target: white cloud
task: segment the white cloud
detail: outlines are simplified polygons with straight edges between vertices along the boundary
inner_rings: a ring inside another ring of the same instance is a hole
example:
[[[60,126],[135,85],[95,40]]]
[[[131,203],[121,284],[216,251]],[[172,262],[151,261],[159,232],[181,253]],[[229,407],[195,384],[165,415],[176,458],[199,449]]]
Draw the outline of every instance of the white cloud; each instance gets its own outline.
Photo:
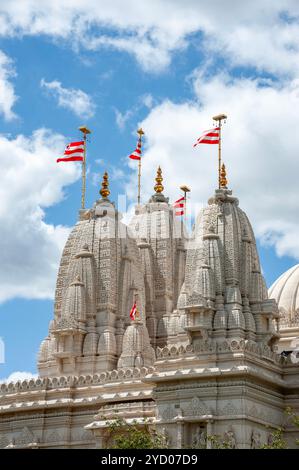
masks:
[[[93,185],[99,188],[101,185],[102,180],[104,171],[108,171],[109,176],[109,180],[110,182],[115,181],[117,181],[119,186],[123,186],[124,185],[125,177],[126,176],[123,170],[120,168],[108,162],[108,159],[104,160],[103,159],[99,159],[95,161],[99,166],[103,167],[103,171],[101,172],[97,172],[91,173],[91,181]]]
[[[143,69],[154,74],[162,71],[169,66],[171,59],[171,52],[176,49],[182,49],[186,47],[187,43],[181,38],[177,38],[173,37],[173,41],[165,41],[163,36],[159,37],[159,33],[155,39],[150,31],[145,32],[143,31],[140,33],[137,28],[134,33],[127,36],[125,32],[121,32],[126,36],[117,38],[104,35],[92,38],[88,37],[86,40],[82,40],[82,45],[91,50],[96,50],[104,47],[108,48],[109,47],[123,52],[127,52],[133,55],[137,61],[141,65]]]
[[[153,107],[155,101],[152,95],[148,93],[141,97],[141,103],[149,109]]]
[[[152,109],[147,118],[140,124],[146,132],[146,145],[143,159],[142,176],[143,199],[146,200],[152,193],[156,168],[161,165],[164,177],[165,194],[173,200],[178,197],[179,187],[183,182],[192,188],[191,200],[198,205],[196,209],[206,202],[217,184],[217,146],[200,145],[193,149],[193,144],[202,131],[212,125],[211,117],[220,112],[228,113],[228,120],[223,131],[223,158],[228,170],[229,186],[240,200],[240,205],[248,214],[253,223],[256,234],[263,241],[274,245],[279,255],[287,254],[299,258],[299,209],[298,186],[299,162],[298,154],[299,142],[299,134],[297,130],[297,111],[299,107],[299,79],[283,86],[260,86],[260,82],[241,79],[230,79],[223,74],[207,80],[199,72],[192,78],[197,101],[180,104],[166,101]],[[134,172],[126,190],[132,200],[135,196],[136,174]],[[135,170],[137,165],[131,165]]]
[[[115,117],[116,123],[119,129],[122,131],[124,130],[128,122],[129,121],[143,108],[151,109],[154,105],[155,101],[152,95],[148,93],[147,94],[141,95],[134,106],[122,113],[119,109],[115,108],[114,107]]]
[[[59,81],[55,80],[50,82],[46,82],[43,78],[40,83],[41,87],[47,90],[58,102],[58,106],[62,107],[71,111],[76,115],[81,118],[85,119],[91,118],[95,113],[95,105],[92,101],[91,97],[86,93],[81,90],[77,89],[69,88],[64,88]]]
[[[234,65],[248,65],[272,72],[293,74],[298,72],[299,5],[296,0],[281,0],[277,2],[270,0],[253,0],[244,8],[243,4],[234,0],[214,0],[212,8],[210,3],[204,0],[152,0],[148,3],[137,0],[126,0],[124,8],[124,0],[87,0],[83,3],[78,0],[41,0],[37,3],[31,0],[11,0],[0,5],[0,34],[7,36],[38,35],[43,34],[59,40],[67,40],[75,47],[97,50],[101,48],[112,48],[132,54],[144,69],[153,73],[159,72],[168,66],[173,52],[183,50],[191,40],[210,58],[210,49],[227,58]],[[202,33],[195,40],[194,36],[196,32]]]
[[[30,373],[32,372],[21,371],[17,371],[12,373],[6,378],[2,379],[0,379],[0,383],[9,383],[13,382],[15,383],[19,381],[21,381],[33,379],[37,379],[39,375],[35,374]]]
[[[135,113],[135,109],[130,109],[123,113],[117,109],[115,107],[115,115],[116,123],[118,127],[120,130],[124,130],[125,127],[127,122]]]
[[[12,109],[17,99],[12,83],[10,81],[15,75],[13,64],[11,59],[0,50],[0,114],[2,114],[7,121],[11,120],[16,117],[16,116]]]
[[[64,137],[44,129],[38,129],[30,138],[19,134],[15,139],[10,139],[4,136],[0,136],[1,181],[0,192],[0,302],[16,297],[29,298],[53,298],[58,265],[62,249],[69,231],[68,227],[46,223],[44,209],[58,203],[63,197],[63,188],[77,180],[80,176],[80,171],[76,164],[56,164],[56,158],[64,150],[65,142]]]
[[[188,7],[176,2],[155,0],[141,3],[135,0],[126,0],[125,9],[123,0],[108,1],[104,0],[87,0],[84,4],[78,0],[41,0],[38,4],[29,0],[10,0],[7,4],[3,3],[0,6],[0,34],[8,36],[38,35],[43,34],[60,40],[64,39],[70,41],[74,47],[79,46],[95,50],[106,47],[128,52],[135,56],[144,69],[154,72],[159,71],[169,64],[172,50],[185,47],[184,36],[197,29],[197,21]]]

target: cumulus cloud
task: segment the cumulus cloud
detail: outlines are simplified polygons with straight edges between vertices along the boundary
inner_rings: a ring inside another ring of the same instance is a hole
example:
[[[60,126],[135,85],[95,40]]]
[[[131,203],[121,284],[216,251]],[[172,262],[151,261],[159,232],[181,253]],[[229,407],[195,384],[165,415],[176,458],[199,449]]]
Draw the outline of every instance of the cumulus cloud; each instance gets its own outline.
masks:
[[[276,2],[269,0],[253,0],[244,8],[243,2],[215,0],[212,9],[209,2],[196,0],[151,0],[151,2],[141,2],[137,0],[127,0],[124,9],[123,0],[87,0],[83,3],[78,0],[41,0],[37,3],[30,0],[11,0],[0,5],[0,34],[7,36],[37,35],[43,34],[56,39],[70,41],[74,46],[95,50],[102,48],[112,48],[132,54],[144,69],[153,73],[159,72],[168,66],[173,52],[182,50],[192,41],[209,58],[211,50],[216,51],[233,65],[247,65],[276,73],[291,74],[298,73],[299,6],[297,0],[283,0]],[[193,33],[200,33],[195,38]]]
[[[153,107],[155,101],[153,97],[150,93],[146,93],[148,94],[143,95],[140,100],[143,105],[149,109]]]
[[[130,118],[135,114],[135,110],[134,109],[130,109],[126,111],[123,113],[119,110],[116,107],[115,109],[115,117],[116,123],[118,127],[120,130],[124,130],[127,123]]]
[[[80,176],[80,171],[76,164],[72,165],[56,165],[55,156],[61,154],[65,146],[65,141],[63,136],[44,129],[39,129],[30,137],[19,135],[12,139],[0,135],[1,182],[0,192],[0,302],[16,297],[29,298],[53,298],[54,289],[58,265],[62,249],[69,231],[68,227],[46,223],[44,209],[58,203],[63,197],[63,188],[77,180]]]
[[[11,120],[16,117],[16,116],[12,109],[17,99],[15,94],[14,87],[10,80],[15,76],[15,72],[12,60],[5,54],[0,49],[0,114],[2,114],[7,121]]]
[[[116,124],[118,128],[122,131],[124,130],[128,122],[143,108],[149,109],[153,107],[155,102],[154,97],[149,93],[140,96],[137,101],[135,105],[129,109],[123,112],[116,108],[114,108]]]
[[[31,372],[21,371],[17,371],[12,373],[6,378],[2,379],[0,379],[0,383],[5,383],[3,382],[9,383],[13,382],[15,383],[19,381],[29,380],[31,379],[35,379],[39,376],[36,374],[32,374]]]
[[[256,234],[263,242],[274,245],[279,255],[287,254],[299,258],[299,221],[298,217],[299,209],[298,187],[299,161],[298,157],[299,135],[296,129],[297,110],[299,106],[299,80],[294,80],[280,87],[275,83],[233,78],[223,75],[216,76],[212,79],[207,79],[198,72],[193,74],[194,102],[189,102],[177,104],[167,100],[153,108],[145,120],[140,123],[146,133],[146,145],[143,159],[142,178],[143,196],[145,200],[151,195],[156,168],[161,165],[164,176],[165,195],[177,200],[181,183],[190,185],[194,213],[205,203],[217,185],[217,146],[200,145],[193,149],[192,145],[200,134],[212,124],[211,117],[220,112],[228,113],[228,120],[223,131],[223,159],[227,166],[229,185],[240,200],[240,205],[248,214],[253,223]],[[133,200],[136,177],[134,173],[127,189],[129,195]],[[136,166],[129,162],[133,170]]]
[[[91,97],[86,93],[81,90],[77,89],[69,88],[64,88],[59,81],[55,80],[50,82],[46,82],[43,78],[40,83],[41,87],[48,91],[57,101],[59,106],[69,110],[79,117],[84,119],[85,118],[87,119],[93,117],[95,113],[95,105],[92,101]]]

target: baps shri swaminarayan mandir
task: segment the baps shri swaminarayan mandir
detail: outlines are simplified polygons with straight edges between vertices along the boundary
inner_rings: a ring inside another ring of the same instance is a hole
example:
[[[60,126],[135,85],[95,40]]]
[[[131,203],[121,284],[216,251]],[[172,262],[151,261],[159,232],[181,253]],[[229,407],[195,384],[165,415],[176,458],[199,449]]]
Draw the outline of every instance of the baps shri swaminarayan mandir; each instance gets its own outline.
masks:
[[[297,447],[298,429],[287,419],[285,411],[288,406],[297,414],[299,410],[299,362],[296,354],[299,338],[299,264],[280,277],[268,291],[264,279],[252,227],[236,196],[228,187],[224,170],[218,188],[197,216],[191,236],[187,236],[183,221],[175,217],[173,207],[164,193],[162,172],[159,167],[153,194],[146,204],[137,204],[130,225],[125,225],[110,196],[108,174],[104,175],[100,197],[89,210],[80,210],[78,221],[69,236],[63,251],[57,278],[54,312],[47,337],[42,340],[38,356],[39,378],[15,383],[0,384],[0,448],[106,448],[107,421],[117,416],[142,426],[145,419],[164,435],[170,448],[210,447],[208,436],[219,436],[228,440],[233,448],[258,448],[269,441],[272,431],[284,425],[288,447]],[[132,320],[129,313],[135,301],[137,313]]]

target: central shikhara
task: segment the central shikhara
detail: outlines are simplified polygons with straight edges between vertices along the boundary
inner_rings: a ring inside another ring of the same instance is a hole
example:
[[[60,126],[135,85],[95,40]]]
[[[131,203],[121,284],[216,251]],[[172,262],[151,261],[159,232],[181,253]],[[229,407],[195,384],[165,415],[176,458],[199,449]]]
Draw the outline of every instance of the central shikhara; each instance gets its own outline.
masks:
[[[39,379],[0,386],[0,444],[4,447],[106,447],[106,421],[116,416],[142,424],[145,417],[163,433],[168,445],[173,448],[210,446],[207,435],[219,436],[229,442],[231,447],[256,448],[267,442],[273,429],[286,424],[289,443],[293,445],[295,435],[290,423],[285,423],[285,408],[289,406],[296,411],[299,407],[299,365],[278,354],[279,328],[279,311],[276,301],[269,298],[262,273],[253,230],[246,215],[224,181],[198,215],[190,238],[186,234],[183,222],[174,216],[174,209],[158,186],[147,204],[138,204],[129,226],[122,223],[122,217],[109,198],[108,177],[105,175],[100,198],[90,210],[80,210],[78,221],[69,236],[62,255],[57,281],[54,318],[50,323],[48,336],[42,342],[38,358]],[[140,314],[133,322],[130,318],[129,312],[135,300]]]

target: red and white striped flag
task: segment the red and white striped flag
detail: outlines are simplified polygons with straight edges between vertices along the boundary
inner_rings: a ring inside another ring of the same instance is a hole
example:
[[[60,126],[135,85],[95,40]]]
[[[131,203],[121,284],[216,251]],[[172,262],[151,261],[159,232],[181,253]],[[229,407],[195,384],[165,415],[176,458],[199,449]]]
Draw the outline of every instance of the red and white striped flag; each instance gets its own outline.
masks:
[[[131,320],[135,320],[137,311],[137,308],[136,301],[135,301],[132,308],[131,307],[130,316]]]
[[[129,155],[129,159],[130,158],[134,160],[140,160],[141,158],[142,151],[141,150],[141,139],[139,138],[137,142],[137,146],[135,150]]]
[[[57,163],[63,161],[63,162],[74,161],[83,161],[84,157],[84,145],[85,145],[84,141],[81,141],[77,142],[73,142],[67,145],[63,157],[57,159]]]
[[[174,202],[173,207],[178,210],[175,210],[175,214],[176,216],[180,216],[184,215],[184,209],[185,201],[185,197],[181,197],[181,198]]]
[[[215,127],[215,128],[205,131],[197,140],[193,147],[197,146],[199,144],[219,144],[219,133],[220,127]]]

